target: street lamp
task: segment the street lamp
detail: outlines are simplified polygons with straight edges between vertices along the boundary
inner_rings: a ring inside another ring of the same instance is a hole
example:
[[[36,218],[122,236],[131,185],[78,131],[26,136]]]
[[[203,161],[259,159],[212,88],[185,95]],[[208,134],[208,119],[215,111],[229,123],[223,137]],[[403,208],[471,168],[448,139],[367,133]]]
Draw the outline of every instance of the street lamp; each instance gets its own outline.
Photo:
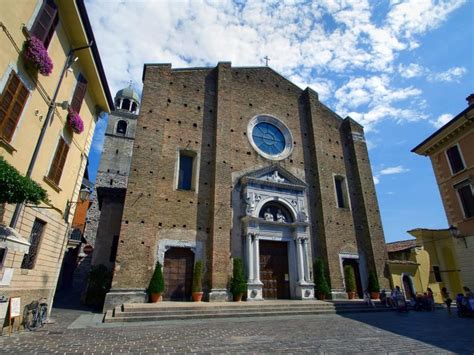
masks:
[[[468,247],[467,244],[467,240],[466,242],[465,236],[462,236],[459,230],[459,229],[452,225],[450,225],[450,226],[448,229],[451,234],[453,238],[458,239],[462,238],[464,242],[466,248]]]

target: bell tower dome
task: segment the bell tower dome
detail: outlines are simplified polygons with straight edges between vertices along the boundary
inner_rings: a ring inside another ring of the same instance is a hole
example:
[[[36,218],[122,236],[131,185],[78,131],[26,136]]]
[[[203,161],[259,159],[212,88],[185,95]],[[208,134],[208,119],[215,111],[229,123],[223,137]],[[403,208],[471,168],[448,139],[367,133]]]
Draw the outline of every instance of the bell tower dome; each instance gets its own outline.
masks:
[[[140,102],[138,93],[134,90],[130,82],[129,86],[118,91],[114,99],[116,110],[121,110],[129,112],[134,114],[138,114]]]

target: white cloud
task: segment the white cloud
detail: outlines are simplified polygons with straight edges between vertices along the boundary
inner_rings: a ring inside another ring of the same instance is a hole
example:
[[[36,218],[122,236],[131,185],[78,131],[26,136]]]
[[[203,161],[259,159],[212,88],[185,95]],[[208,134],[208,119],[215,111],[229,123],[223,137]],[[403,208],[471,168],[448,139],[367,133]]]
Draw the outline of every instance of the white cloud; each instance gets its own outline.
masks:
[[[398,166],[390,167],[380,170],[380,175],[388,175],[405,173],[410,171],[409,169],[404,167],[401,165]]]
[[[173,67],[214,66],[219,61],[232,61],[233,66],[250,66],[263,65],[263,56],[270,56],[270,66],[302,87],[310,86],[319,93],[321,101],[328,100],[340,115],[350,114],[371,130],[384,118],[402,122],[427,118],[420,108],[421,90],[413,86],[395,87],[390,76],[397,69],[407,78],[418,76],[421,69],[414,64],[403,67],[396,63],[400,53],[417,48],[419,36],[441,25],[450,13],[463,4],[461,0],[430,1],[412,0],[404,2],[392,1],[388,12],[381,21],[374,22],[374,3],[367,0],[321,0],[316,2],[298,1],[256,1],[239,2],[206,0],[202,1],[113,1],[85,0],[112,93],[125,86],[131,78],[139,89],[144,62],[172,63]],[[462,68],[455,67],[448,73],[432,76],[433,80],[455,80],[461,76]]]
[[[435,120],[430,122],[432,123],[434,127],[439,128],[446,124],[448,122],[453,118],[453,115],[449,113],[446,113],[441,115]]]
[[[373,177],[374,185],[376,185],[380,183],[380,180],[378,176],[374,175]]]
[[[423,75],[426,69],[424,68],[420,65],[413,63],[411,63],[407,65],[406,66],[401,63],[398,68],[398,70],[401,76],[405,78],[409,78],[418,77]]]
[[[435,73],[431,73],[428,77],[428,81],[435,82],[455,82],[459,81],[459,79],[467,73],[467,69],[463,67],[453,67],[443,72]]]

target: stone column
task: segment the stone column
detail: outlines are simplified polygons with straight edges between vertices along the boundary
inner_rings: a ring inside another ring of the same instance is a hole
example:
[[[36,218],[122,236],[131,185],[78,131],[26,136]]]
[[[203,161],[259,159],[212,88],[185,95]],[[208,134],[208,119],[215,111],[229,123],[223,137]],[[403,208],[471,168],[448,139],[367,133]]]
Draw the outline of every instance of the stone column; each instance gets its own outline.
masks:
[[[303,254],[304,274],[304,280],[307,282],[311,282],[309,270],[309,264],[308,245],[308,239],[304,239],[302,240]]]
[[[120,99],[119,107],[117,108],[121,109],[122,108],[123,100],[124,99]]]
[[[252,238],[252,234],[248,232],[246,240],[247,246],[246,244],[247,258],[248,282],[250,283],[253,282],[255,278],[254,275],[254,262],[253,251]]]
[[[304,263],[303,259],[302,240],[298,238],[297,240],[296,238],[296,248],[297,256],[298,276],[298,282],[304,282],[304,267],[303,263]]]
[[[257,235],[254,235],[254,282],[259,283],[260,283],[260,266],[259,259],[260,261],[259,250],[259,239]]]

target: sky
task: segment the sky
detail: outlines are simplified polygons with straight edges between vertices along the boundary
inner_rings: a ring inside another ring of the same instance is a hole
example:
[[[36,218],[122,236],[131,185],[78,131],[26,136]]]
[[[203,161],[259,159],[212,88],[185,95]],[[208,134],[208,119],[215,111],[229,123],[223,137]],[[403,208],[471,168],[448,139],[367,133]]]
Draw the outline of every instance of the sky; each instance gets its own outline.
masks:
[[[468,106],[465,99],[474,89],[474,0],[408,0],[404,1],[324,0],[313,1],[283,0],[190,1],[86,0],[86,5],[112,95],[132,81],[135,89],[140,93],[142,88],[141,78],[144,63],[172,63],[173,68],[214,66],[220,61],[231,61],[233,66],[265,66],[264,56],[270,57],[269,66],[303,89],[309,86],[318,93],[322,102],[343,117],[350,116],[364,126],[386,241],[390,242],[412,238],[405,231],[415,228],[448,228],[447,221],[429,159],[409,151]],[[106,119],[101,119],[97,127],[90,156],[91,175],[94,180],[102,148]]]

